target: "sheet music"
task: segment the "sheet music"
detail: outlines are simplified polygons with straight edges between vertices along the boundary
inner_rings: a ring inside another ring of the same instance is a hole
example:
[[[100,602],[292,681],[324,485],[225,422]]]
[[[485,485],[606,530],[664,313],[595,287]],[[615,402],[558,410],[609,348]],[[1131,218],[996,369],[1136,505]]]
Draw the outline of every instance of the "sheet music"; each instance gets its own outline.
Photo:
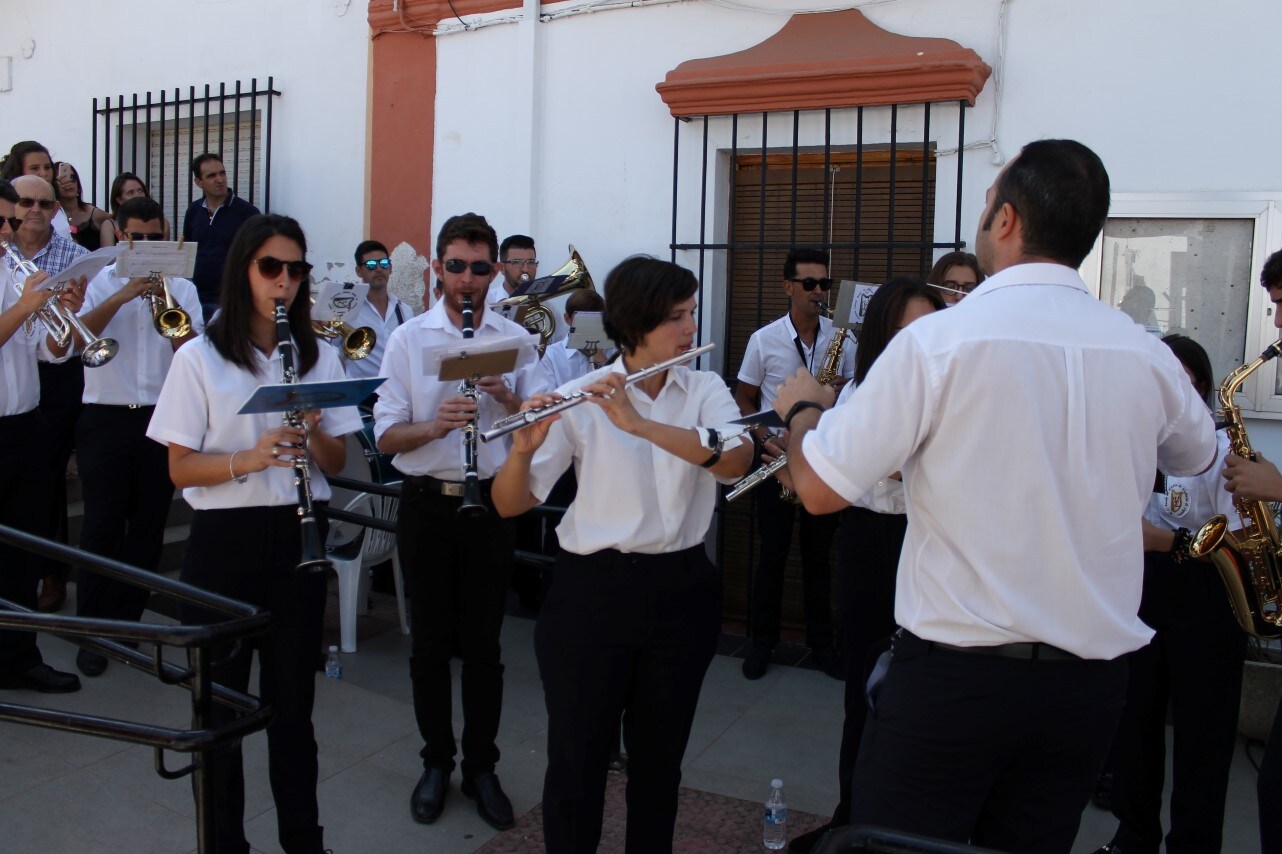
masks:
[[[122,249],[117,264],[117,274],[122,278],[145,277],[154,273],[165,276],[190,278],[194,272],[197,244],[193,242],[159,241],[134,241],[131,249],[127,241],[116,245]]]

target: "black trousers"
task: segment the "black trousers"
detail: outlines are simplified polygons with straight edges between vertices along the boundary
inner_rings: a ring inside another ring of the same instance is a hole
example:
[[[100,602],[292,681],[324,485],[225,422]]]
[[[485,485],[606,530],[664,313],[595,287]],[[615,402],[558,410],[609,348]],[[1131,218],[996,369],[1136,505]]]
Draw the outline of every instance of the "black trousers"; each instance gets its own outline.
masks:
[[[38,363],[41,391],[39,409],[45,419],[46,461],[50,469],[49,475],[51,488],[46,492],[45,505],[46,521],[44,527],[49,537],[64,543],[68,541],[68,527],[66,473],[70,457],[75,447],[76,424],[82,409],[84,382],[84,365],[74,357],[62,363]],[[47,558],[41,558],[44,575],[55,575],[65,578],[69,566]]]
[[[23,414],[0,418],[0,514],[0,523],[39,536],[49,537],[48,497],[50,485],[46,447],[42,439],[45,434],[45,420],[37,409]],[[0,541],[0,597],[35,611],[43,563],[42,558]],[[0,631],[0,677],[20,674],[42,663],[34,632]]]
[[[840,801],[831,819],[834,825],[849,824],[851,797],[851,781],[867,716],[866,684],[879,655],[889,647],[890,637],[895,632],[894,605],[898,564],[908,520],[904,514],[881,514],[863,508],[851,507],[841,512],[838,539],[837,587],[841,650],[845,675],[844,715],[839,763]]]
[[[416,720],[425,745],[420,754],[426,767],[455,768],[456,747],[452,719],[453,706],[450,664],[456,637],[462,661],[461,685],[464,726],[462,734],[462,771],[465,778],[493,771],[500,757],[496,741],[501,714],[504,666],[501,662],[500,634],[513,562],[514,524],[496,514],[489,497],[489,482],[482,482],[486,514],[476,517],[459,516],[460,498],[440,495],[425,486],[419,478],[405,478],[398,518],[398,552],[414,603],[411,612],[412,647],[410,665]]]
[[[144,435],[155,407],[134,408],[88,404],[80,416],[76,437],[77,456],[84,501],[84,519],[79,548],[154,572],[159,563],[167,517],[174,489],[168,473],[167,448]],[[77,615],[132,620],[140,619],[149,597],[146,590],[83,569],[78,575]]]
[[[1258,810],[1261,840],[1261,854],[1282,854],[1282,800],[1282,702],[1277,710],[1261,763],[1257,784]]]
[[[803,590],[807,645],[814,649],[833,646],[829,553],[838,522],[837,514],[814,516],[800,506],[781,501],[777,483],[767,483],[755,490],[757,522],[760,534],[760,558],[753,578],[750,601],[750,626],[754,645],[772,648],[779,642],[785,567],[791,546],[794,518],[799,516]]]
[[[542,803],[545,844],[549,854],[585,854],[596,851],[600,841],[608,758],[616,746],[620,714],[628,759],[626,851],[636,854],[671,852],[682,760],[689,737],[703,678],[714,654],[720,626],[720,577],[701,546],[679,552],[659,555],[625,554],[610,550],[589,555],[559,554],[550,591],[536,623],[535,646],[548,714],[548,760]]]
[[[1157,632],[1149,645],[1128,655],[1129,677],[1126,706],[1116,738],[1112,809],[1120,824],[1113,840],[1128,854],[1157,854],[1162,844],[1161,812],[1166,752],[1165,727],[1168,702],[1173,712],[1174,738],[1170,831],[1166,837],[1166,852],[1219,852],[1228,782],[1236,736],[1247,636],[1236,623],[1217,572],[1209,564],[1198,562],[1175,564],[1165,553],[1145,553],[1144,592],[1138,616]],[[1282,810],[1282,801],[1272,809]]]
[[[902,633],[896,636],[889,668],[876,693],[859,752],[853,782],[851,821],[1012,852],[1053,854],[1070,852],[1084,809],[1115,732],[1126,693],[1126,660],[1025,660],[947,650]]]
[[[181,580],[271,611],[270,630],[227,660],[227,648],[213,654],[224,663],[212,669],[214,681],[240,691],[248,689],[253,651],[259,654],[259,693],[274,712],[267,730],[269,780],[277,811],[278,835],[282,849],[289,854],[318,854],[324,848],[317,807],[318,753],[311,717],[314,703],[316,674],[320,655],[327,580],[324,572],[300,572],[295,569],[301,553],[301,535],[295,506],[200,510],[193,516]],[[211,764],[216,804],[217,852],[243,854],[251,849],[244,836],[244,775],[240,744],[217,753]],[[215,622],[220,617],[186,605],[180,614],[185,625]],[[234,714],[216,703],[213,722],[224,723]],[[326,534],[325,516],[320,516],[321,538]]]

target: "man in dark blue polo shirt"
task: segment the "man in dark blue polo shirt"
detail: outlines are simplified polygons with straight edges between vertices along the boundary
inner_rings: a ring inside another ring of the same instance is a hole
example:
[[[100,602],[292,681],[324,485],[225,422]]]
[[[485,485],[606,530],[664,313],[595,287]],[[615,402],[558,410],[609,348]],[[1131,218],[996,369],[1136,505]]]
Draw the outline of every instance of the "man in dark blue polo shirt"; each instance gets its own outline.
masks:
[[[210,153],[203,153],[192,160],[191,169],[194,183],[205,194],[191,203],[185,215],[183,225],[183,240],[198,242],[196,262],[192,280],[196,284],[205,318],[211,318],[219,302],[224,261],[232,240],[240,226],[249,218],[261,212],[252,204],[235,196],[228,186],[226,171],[220,156]]]

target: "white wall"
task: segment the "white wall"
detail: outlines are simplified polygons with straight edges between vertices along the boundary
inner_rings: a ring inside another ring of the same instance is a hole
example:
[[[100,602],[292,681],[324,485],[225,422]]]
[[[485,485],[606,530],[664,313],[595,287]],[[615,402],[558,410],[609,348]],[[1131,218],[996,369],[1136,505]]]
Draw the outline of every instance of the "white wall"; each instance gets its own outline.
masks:
[[[271,211],[298,217],[308,237],[311,262],[324,266],[328,261],[351,265],[351,251],[363,237],[364,178],[369,37],[366,0],[115,0],[109,3],[49,0],[41,3],[6,2],[0,37],[0,57],[13,56],[12,91],[0,92],[0,150],[21,139],[36,139],[49,147],[55,159],[73,162],[86,185],[90,180],[92,99],[180,87],[185,95],[189,86],[211,83],[257,80],[262,88],[270,75],[282,96],[275,101],[273,115]],[[23,44],[34,40],[34,55],[22,58]]]
[[[517,230],[533,234],[542,258],[558,263],[566,242],[575,242],[598,278],[623,257],[643,250],[666,258],[671,234],[673,122],[653,86],[681,61],[738,51],[758,43],[783,27],[786,17],[695,2],[574,15],[538,25],[533,64],[518,66],[518,25],[491,26],[440,38],[433,229],[450,214],[473,209],[488,215],[501,236]],[[1001,99],[991,78],[965,121],[967,142],[986,142],[996,109],[998,149],[1009,159],[1029,140],[1058,136],[1078,138],[1104,158],[1116,193],[1282,190],[1282,159],[1275,154],[1282,135],[1282,113],[1274,109],[1272,42],[1282,27],[1282,5],[1273,0],[1238,0],[1217,4],[1162,0],[1082,0],[1069,4],[1045,0],[1010,0]],[[997,68],[999,0],[904,0],[865,7],[867,18],[894,33],[954,39]],[[697,121],[682,128],[678,242],[697,242],[702,127]],[[1000,169],[987,148],[965,152],[962,236],[971,243],[987,187]],[[505,93],[524,91],[531,72],[541,123],[533,128],[533,157],[513,157],[508,141],[531,138],[531,128],[504,126]],[[938,161],[937,227],[940,239],[952,239],[956,157],[944,154]],[[1270,456],[1282,457],[1282,423],[1254,421],[1251,438]],[[941,150],[956,146],[957,130],[952,113],[932,115],[932,134]],[[725,270],[711,257],[704,303],[716,307]],[[770,126],[770,146],[791,144],[791,116]],[[740,123],[739,148],[759,144],[759,120]],[[729,149],[728,119],[710,126],[712,148]],[[807,119],[801,144],[822,144],[822,125]],[[719,215],[724,214],[724,192],[708,202]],[[493,124],[476,120],[486,108],[499,118]],[[867,110],[868,129],[880,121]],[[865,142],[886,142],[872,132]],[[693,268],[697,257],[679,258]]]

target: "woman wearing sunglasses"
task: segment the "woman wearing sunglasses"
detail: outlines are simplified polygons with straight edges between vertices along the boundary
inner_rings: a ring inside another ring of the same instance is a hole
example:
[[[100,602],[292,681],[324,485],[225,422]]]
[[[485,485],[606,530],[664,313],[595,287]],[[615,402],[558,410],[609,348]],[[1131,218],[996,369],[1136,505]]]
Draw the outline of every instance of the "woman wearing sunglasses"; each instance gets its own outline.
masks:
[[[622,348],[620,360],[558,390],[588,392],[590,403],[517,431],[509,458],[496,478],[491,497],[502,515],[515,516],[543,501],[566,468],[573,464],[579,488],[557,531],[561,549],[535,632],[535,646],[548,714],[548,763],[543,792],[543,828],[549,853],[595,851],[601,835],[607,767],[621,717],[629,761],[627,851],[671,852],[681,766],[702,682],[720,633],[720,579],[703,546],[720,483],[731,483],[745,472],[753,457],[751,444],[738,437],[723,442],[715,429],[740,417],[732,397],[718,374],[678,365],[626,386],[624,375],[677,357],[695,345],[697,279],[685,268],[645,256],[623,261],[606,279],[605,332]],[[525,406],[551,403],[558,395],[540,394]]]
[[[277,810],[278,834],[283,851],[316,854],[324,849],[316,799],[317,751],[311,720],[326,587],[325,574],[296,572],[301,546],[292,458],[305,442],[311,455],[311,486],[315,502],[324,503],[331,493],[323,474],[341,471],[345,454],[344,436],[362,426],[354,406],[306,413],[306,431],[283,426],[280,413],[240,415],[236,412],[257,386],[282,382],[274,313],[278,299],[286,303],[300,381],[343,380],[339,359],[329,347],[319,347],[311,327],[305,237],[296,220],[276,215],[256,215],[245,222],[231,243],[224,270],[220,309],[202,337],[177,350],[147,434],[168,447],[170,477],[194,509],[181,580],[265,609],[273,615],[269,631],[212,671],[214,680],[241,692],[248,687],[253,648],[260,657],[259,694],[276,711],[267,729],[270,782]],[[244,786],[240,747],[222,750],[213,760],[218,851],[249,852],[243,828]],[[215,622],[215,615],[187,606],[180,615],[186,624]],[[216,704],[214,723],[226,722],[230,712]]]

